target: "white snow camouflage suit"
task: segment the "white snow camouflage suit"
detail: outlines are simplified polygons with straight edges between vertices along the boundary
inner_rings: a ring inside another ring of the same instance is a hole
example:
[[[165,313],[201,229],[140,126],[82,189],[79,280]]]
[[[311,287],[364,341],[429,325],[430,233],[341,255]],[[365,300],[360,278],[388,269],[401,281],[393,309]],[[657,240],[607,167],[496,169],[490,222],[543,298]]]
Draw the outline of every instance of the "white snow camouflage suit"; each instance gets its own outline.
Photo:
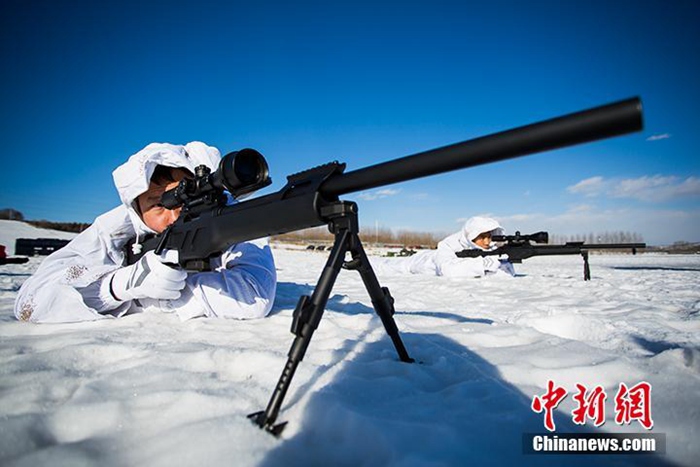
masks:
[[[484,249],[472,242],[480,233],[491,232],[496,235],[503,234],[503,229],[495,219],[484,217],[473,217],[468,220],[460,231],[447,237],[438,243],[437,250],[423,250],[407,258],[373,258],[372,263],[378,272],[424,274],[452,277],[480,277],[496,273],[514,276],[515,274],[512,264],[506,259],[501,259],[491,256],[468,258],[458,258],[455,253],[468,249]]]
[[[177,313],[182,320],[200,316],[246,319],[264,317],[269,313],[274,300],[276,285],[276,273],[273,258],[266,239],[244,242],[234,245],[217,258],[211,259],[212,271],[189,274],[180,298],[173,300],[142,299],[124,302],[115,300],[109,290],[109,281],[113,273],[125,264],[125,246],[128,241],[154,232],[144,224],[134,208],[135,199],[148,189],[150,179],[157,165],[186,168],[194,173],[194,167],[203,164],[216,171],[221,156],[217,149],[200,142],[192,142],[183,146],[161,143],[152,143],[131,157],[112,173],[122,205],[98,217],[91,226],[72,240],[68,245],[48,256],[34,274],[20,288],[15,304],[15,315],[19,320],[35,322],[72,322],[114,317],[145,310],[159,310]]]

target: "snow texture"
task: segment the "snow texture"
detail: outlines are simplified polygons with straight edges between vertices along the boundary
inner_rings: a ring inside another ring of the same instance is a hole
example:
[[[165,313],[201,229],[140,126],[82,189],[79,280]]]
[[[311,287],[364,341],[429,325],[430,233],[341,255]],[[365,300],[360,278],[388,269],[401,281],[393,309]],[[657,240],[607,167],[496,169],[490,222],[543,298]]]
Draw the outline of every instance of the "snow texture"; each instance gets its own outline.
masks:
[[[245,415],[265,408],[282,370],[292,339],[289,328],[299,295],[311,293],[326,260],[326,253],[289,249],[275,246],[279,280],[277,299],[271,317],[252,321],[197,319],[185,322],[165,313],[148,313],[79,324],[39,325],[15,321],[12,310],[18,287],[38,266],[42,258],[32,258],[28,264],[2,266],[0,274],[0,466],[144,466],[449,465],[698,465],[700,454],[700,256],[591,255],[592,281],[583,282],[580,257],[533,258],[516,267],[519,276],[458,279],[420,275],[380,275],[396,301],[395,317],[414,364],[401,363],[373,309],[357,272],[342,271],[309,349],[294,378],[278,421],[290,422],[279,440],[254,426]],[[666,434],[667,454],[654,456],[572,455],[523,455],[522,434],[545,432],[542,415],[529,408],[534,395],[544,395],[549,379],[570,392],[555,413],[556,432],[648,432],[636,421],[624,426],[615,424],[613,400],[619,384],[652,383],[652,432]],[[601,428],[573,424],[571,412],[576,383],[606,388],[606,422]],[[3,238],[19,234],[4,224]]]

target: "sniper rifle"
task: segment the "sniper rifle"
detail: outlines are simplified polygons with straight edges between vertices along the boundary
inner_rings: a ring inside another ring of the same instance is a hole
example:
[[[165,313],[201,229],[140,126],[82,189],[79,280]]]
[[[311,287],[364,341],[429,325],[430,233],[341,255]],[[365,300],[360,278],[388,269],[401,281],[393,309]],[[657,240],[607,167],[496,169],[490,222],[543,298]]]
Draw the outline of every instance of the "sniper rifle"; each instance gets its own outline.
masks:
[[[294,311],[291,331],[295,336],[284,369],[265,410],[249,415],[255,424],[277,436],[286,424],[274,424],[296,369],[304,356],[314,332],[320,322],[333,286],[341,268],[358,270],[374,307],[395,347],[401,362],[412,362],[404,346],[394,319],[394,301],[386,287],[381,287],[363,249],[359,236],[357,204],[341,200],[338,196],[390,184],[630,133],[642,130],[642,107],[638,97],[626,100],[431,150],[344,173],[346,165],[336,161],[289,176],[286,185],[275,193],[227,205],[225,191],[236,199],[271,183],[265,158],[252,148],[226,154],[214,174],[205,166],[197,167],[194,179],[185,179],[174,189],[163,194],[162,204],[169,209],[182,208],[179,218],[161,234],[143,242],[142,252],[134,255],[127,247],[128,263],[133,263],[148,250],[178,250],[178,265],[188,270],[201,271],[210,269],[209,260],[239,242],[325,225],[336,238],[327,263],[311,296],[302,295]],[[346,252],[351,252],[352,261],[345,262]]]
[[[567,255],[581,255],[584,261],[583,277],[585,281],[590,281],[589,250],[629,249],[635,255],[638,249],[646,248],[646,243],[587,244],[583,242],[567,242],[562,245],[535,245],[531,243],[548,243],[548,232],[543,231],[532,234],[523,235],[518,230],[514,235],[492,235],[492,242],[506,242],[492,250],[467,249],[456,253],[457,258],[472,258],[490,256],[506,256],[511,263],[522,263],[523,260],[536,256]]]

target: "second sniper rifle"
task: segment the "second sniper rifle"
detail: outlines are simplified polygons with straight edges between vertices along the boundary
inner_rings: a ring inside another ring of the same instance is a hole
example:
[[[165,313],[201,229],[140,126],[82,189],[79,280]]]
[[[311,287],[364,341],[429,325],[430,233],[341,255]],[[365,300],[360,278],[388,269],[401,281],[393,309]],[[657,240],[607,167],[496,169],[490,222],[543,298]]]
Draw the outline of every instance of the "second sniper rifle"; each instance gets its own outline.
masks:
[[[404,157],[345,173],[345,164],[334,162],[288,176],[286,185],[276,192],[227,206],[225,190],[235,199],[270,184],[267,163],[261,154],[250,148],[226,155],[214,173],[205,166],[196,167],[194,179],[184,178],[177,187],[165,193],[160,201],[165,208],[183,208],[177,220],[161,234],[144,241],[140,254],[127,250],[128,263],[132,264],[148,251],[177,250],[179,266],[190,271],[210,270],[210,260],[237,243],[318,226],[327,225],[335,240],[327,262],[312,294],[301,297],[294,311],[291,331],[295,336],[284,368],[266,409],[249,416],[257,425],[274,434],[279,434],[284,425],[275,423],[292,378],[310,343],[312,336],[320,322],[337,276],[342,268],[358,270],[372,303],[402,362],[412,362],[404,346],[394,319],[394,301],[386,287],[381,287],[360,241],[357,203],[338,199],[342,195],[390,184],[626,134],[642,130],[642,112],[640,99],[634,98]],[[351,253],[352,261],[345,261],[346,253]]]
[[[492,250],[482,250],[474,249],[457,252],[456,256],[462,258],[469,258],[506,255],[511,263],[520,263],[524,260],[536,256],[569,255],[581,254],[584,261],[583,277],[585,281],[590,280],[589,250],[598,250],[622,249],[631,250],[634,255],[640,249],[646,248],[646,243],[586,244],[582,242],[567,242],[562,245],[542,245],[548,243],[548,232],[538,232],[533,234],[523,235],[518,231],[513,235],[492,235],[492,242],[506,242]],[[533,242],[539,244],[533,246]]]

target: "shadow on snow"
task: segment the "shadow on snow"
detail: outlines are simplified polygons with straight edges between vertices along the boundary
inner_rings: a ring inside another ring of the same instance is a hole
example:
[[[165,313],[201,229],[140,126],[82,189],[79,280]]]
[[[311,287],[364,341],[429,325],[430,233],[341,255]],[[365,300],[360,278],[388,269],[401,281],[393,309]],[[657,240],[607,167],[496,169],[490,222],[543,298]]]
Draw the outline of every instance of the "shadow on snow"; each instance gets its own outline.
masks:
[[[670,465],[664,458],[652,455],[523,455],[523,433],[544,433],[543,414],[533,412],[530,406],[533,395],[527,395],[503,379],[497,368],[466,347],[439,334],[401,333],[410,355],[420,363],[409,364],[400,362],[388,336],[362,347],[361,343],[372,330],[382,326],[376,315],[369,330],[363,332],[353,341],[347,340],[333,353],[333,363],[318,368],[308,381],[294,380],[278,421],[285,421],[285,412],[305,395],[328,369],[341,362],[345,365],[330,383],[311,395],[303,415],[296,433],[267,454],[261,465],[463,465],[467,462],[483,465],[651,465],[657,466]],[[311,294],[312,286],[283,283],[274,308],[294,308],[300,294]],[[554,411],[555,433],[601,433],[590,425],[580,426],[573,423],[571,415]],[[325,310],[345,314],[375,313],[373,309],[360,303],[347,303],[342,296],[333,295]],[[447,319],[484,322],[446,313],[425,311],[417,313]],[[352,360],[346,360],[349,352],[359,349]],[[313,338],[308,352],[314,352]]]

